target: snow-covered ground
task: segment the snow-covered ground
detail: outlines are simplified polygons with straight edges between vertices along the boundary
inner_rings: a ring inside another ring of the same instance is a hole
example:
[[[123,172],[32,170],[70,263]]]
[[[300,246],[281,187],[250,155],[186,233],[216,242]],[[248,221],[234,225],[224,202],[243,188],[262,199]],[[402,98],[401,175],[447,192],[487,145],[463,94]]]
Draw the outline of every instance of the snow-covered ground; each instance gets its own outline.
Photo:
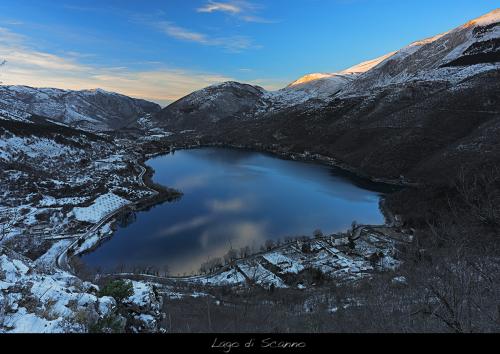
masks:
[[[296,274],[304,269],[303,265],[289,258],[283,254],[279,252],[273,252],[262,255],[262,257],[270,263],[277,267],[279,267],[283,272]]]
[[[40,271],[34,263],[27,259],[10,251],[0,249],[0,312],[0,332],[28,333],[80,332],[86,329],[84,323],[80,323],[78,314],[97,318],[102,318],[109,314],[116,305],[115,300],[109,297],[98,297],[94,295],[98,289],[93,285],[83,281],[69,274],[53,268],[52,273],[48,274]]]
[[[245,283],[245,277],[238,271],[234,269],[231,269],[226,271],[209,276],[196,278],[194,281],[207,285],[240,285]]]
[[[52,127],[38,134],[35,124],[19,120],[15,124],[7,123],[0,125],[0,228],[0,332],[86,332],[89,325],[107,316],[116,307],[113,299],[97,296],[98,288],[58,268],[57,258],[84,235],[90,236],[72,250],[79,253],[91,248],[102,239],[112,233],[111,220],[93,232],[92,226],[111,213],[152,193],[138,177],[141,169],[137,167],[123,170],[124,163],[138,165],[138,155],[126,153],[126,145],[75,131],[60,130]],[[132,326],[137,331],[155,330],[158,304],[154,305],[155,310],[151,313],[150,304],[145,302]],[[105,165],[106,169],[101,169],[99,165]]]
[[[112,193],[108,193],[98,197],[90,206],[86,207],[77,207],[72,210],[76,219],[80,221],[84,221],[92,223],[96,223],[110,213],[130,203],[131,202]]]
[[[56,198],[49,196],[44,196],[44,199],[41,201],[39,205],[45,207],[49,207],[67,205],[78,205],[87,202],[89,199],[89,197],[72,197]]]
[[[275,274],[269,270],[265,268],[258,262],[253,264],[249,262],[241,262],[238,266],[241,273],[244,274],[245,278],[256,284],[267,288],[273,286],[279,288],[283,288],[287,287],[282,279]]]
[[[54,333],[85,332],[89,330],[90,325],[110,316],[121,316],[117,312],[117,301],[111,297],[98,295],[99,288],[89,282],[85,282],[74,276],[49,265],[38,262],[34,262],[12,251],[0,247],[0,333]],[[157,331],[162,301],[153,283],[132,281],[133,293],[123,304],[134,320],[128,327],[133,331]]]
[[[289,243],[284,246],[241,260],[217,273],[205,276],[188,277],[178,280],[209,285],[233,285],[242,286],[250,282],[266,288],[272,287],[303,287],[301,277],[303,272],[312,269],[320,271],[324,276],[341,281],[352,281],[371,276],[375,270],[397,269],[399,262],[395,257],[396,244],[401,241],[376,234],[371,227],[367,227],[361,234],[359,239],[355,241],[355,249],[350,249],[348,238],[341,235],[333,235],[317,239],[304,240]]]
[[[35,137],[23,137],[13,136],[11,137],[5,137],[0,140],[0,160],[8,161],[17,156],[26,155],[31,158],[52,158],[64,156],[78,155],[78,150],[72,148],[68,146],[59,144],[51,139]]]

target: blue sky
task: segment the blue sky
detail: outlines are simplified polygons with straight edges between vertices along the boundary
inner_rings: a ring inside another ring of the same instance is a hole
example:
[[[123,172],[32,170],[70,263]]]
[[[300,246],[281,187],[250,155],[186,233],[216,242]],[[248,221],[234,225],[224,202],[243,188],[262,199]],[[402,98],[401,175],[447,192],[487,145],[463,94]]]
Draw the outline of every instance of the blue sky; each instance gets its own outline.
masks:
[[[0,79],[6,84],[23,84],[35,86],[53,86],[73,89],[98,87],[152,100],[165,104],[192,91],[216,82],[232,79],[261,85],[269,89],[277,89],[305,74],[313,72],[334,72],[398,49],[413,41],[444,32],[492,10],[499,5],[492,1],[466,0],[274,0],[222,0],[218,1],[196,0],[141,0],[1,0],[0,5],[0,58],[6,58],[8,62],[2,71]]]

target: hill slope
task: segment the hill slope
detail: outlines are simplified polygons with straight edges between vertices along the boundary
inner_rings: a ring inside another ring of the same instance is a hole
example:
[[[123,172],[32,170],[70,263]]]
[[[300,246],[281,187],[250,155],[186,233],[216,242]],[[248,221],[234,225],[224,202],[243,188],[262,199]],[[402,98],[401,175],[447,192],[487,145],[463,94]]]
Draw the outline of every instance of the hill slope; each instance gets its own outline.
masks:
[[[96,131],[103,130],[112,130],[120,128],[148,114],[155,113],[160,110],[160,105],[143,100],[131,98],[120,94],[104,91],[99,89],[93,90],[74,91],[49,88],[35,88],[23,86],[0,86],[0,109],[7,115],[11,113],[18,116],[29,114],[44,116],[73,127]]]

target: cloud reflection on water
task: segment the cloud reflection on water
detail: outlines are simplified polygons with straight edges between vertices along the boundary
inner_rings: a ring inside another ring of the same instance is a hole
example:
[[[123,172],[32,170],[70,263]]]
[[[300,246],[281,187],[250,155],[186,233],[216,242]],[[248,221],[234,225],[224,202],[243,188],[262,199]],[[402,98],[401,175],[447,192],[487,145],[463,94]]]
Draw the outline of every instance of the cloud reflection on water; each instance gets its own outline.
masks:
[[[226,200],[215,199],[207,200],[206,204],[209,209],[210,210],[215,213],[234,212],[240,212],[244,210],[248,210],[251,206],[250,204],[250,200],[241,198],[234,198]]]
[[[156,237],[162,237],[169,236],[188,231],[194,229],[198,228],[207,224],[214,219],[211,215],[202,216],[196,217],[185,222],[181,222],[168,227],[162,230],[156,234]]]
[[[269,237],[268,226],[268,221],[254,222],[247,220],[243,220],[238,222],[234,222],[227,225],[214,225],[202,233],[199,237],[199,244],[203,249],[202,253],[198,252],[189,257],[178,257],[169,260],[169,264],[170,268],[179,274],[194,272],[198,271],[201,264],[210,258],[223,257],[228,251],[231,248],[238,250],[243,247],[247,246],[256,248],[263,244]]]
[[[198,188],[203,187],[209,184],[209,181],[211,176],[209,175],[192,175],[190,176],[186,176],[174,182],[174,187],[183,191]]]

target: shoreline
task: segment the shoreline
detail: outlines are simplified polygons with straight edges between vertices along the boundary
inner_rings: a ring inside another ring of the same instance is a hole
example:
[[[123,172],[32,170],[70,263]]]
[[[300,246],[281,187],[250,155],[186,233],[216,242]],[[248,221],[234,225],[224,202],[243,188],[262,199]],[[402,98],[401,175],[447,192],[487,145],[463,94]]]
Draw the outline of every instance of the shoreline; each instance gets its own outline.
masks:
[[[164,155],[167,155],[173,151],[180,150],[185,150],[210,147],[238,149],[268,154],[277,158],[294,161],[299,161],[315,163],[330,167],[335,168],[344,173],[352,175],[352,176],[371,183],[380,184],[388,186],[413,188],[421,186],[421,183],[392,178],[374,177],[363,172],[359,169],[342,162],[339,162],[336,158],[320,154],[312,153],[307,151],[303,153],[299,153],[269,148],[264,147],[258,143],[254,145],[234,144],[219,142],[210,142],[200,143],[199,141],[196,143],[187,142],[177,146],[174,141],[168,152],[160,152],[147,155],[149,159]]]
[[[113,227],[116,222],[116,216],[123,212],[142,211],[161,203],[173,201],[178,198],[182,197],[182,192],[156,184],[149,179],[144,178],[149,171],[154,174],[150,167],[145,164],[146,160],[144,156],[139,160],[137,160],[137,165],[141,171],[138,176],[140,183],[151,191],[154,195],[145,197],[112,211],[106,215],[89,229],[84,235],[79,237],[56,256],[56,266],[62,270],[67,271],[72,274],[77,276],[71,266],[71,261],[73,257],[92,252],[99,247],[104,242],[113,236],[116,231]],[[100,228],[111,223],[112,232],[110,235],[99,237],[96,243],[84,251],[79,253],[74,253],[79,247],[79,242],[84,242],[97,234]]]
[[[153,278],[157,280],[161,280],[171,282],[195,283],[201,280],[207,280],[221,274],[232,270],[236,270],[238,263],[250,262],[263,256],[285,250],[293,249],[297,243],[306,244],[313,244],[319,241],[322,242],[327,242],[335,239],[339,240],[348,238],[348,232],[336,232],[331,234],[320,236],[322,237],[309,237],[305,238],[299,237],[296,239],[289,241],[285,241],[281,244],[269,249],[259,251],[242,258],[237,258],[229,263],[214,271],[204,274],[182,275],[159,275],[143,273],[126,272],[112,273],[105,273],[100,276],[105,277],[121,277],[125,278],[129,277],[146,278]],[[379,229],[392,227],[384,224],[382,225],[369,225],[361,224],[357,226],[356,230],[359,230],[375,232]],[[385,235],[388,239],[395,240],[395,239],[389,236]],[[407,241],[398,240],[398,242],[405,242]]]
[[[156,153],[141,156],[136,162],[141,171],[138,177],[143,185],[153,192],[154,194],[122,207],[114,211],[107,215],[97,223],[83,236],[79,238],[72,243],[62,252],[56,257],[56,265],[60,268],[78,276],[71,267],[71,259],[80,255],[92,252],[99,247],[110,238],[114,236],[116,229],[112,228],[112,232],[108,235],[99,237],[96,243],[89,248],[82,252],[68,254],[83,239],[84,242],[97,234],[98,230],[111,222],[113,227],[117,220],[112,220],[120,213],[126,211],[143,211],[158,204],[172,201],[182,196],[182,192],[154,183],[152,179],[154,174],[154,170],[145,164],[147,161],[155,157],[167,155],[176,150],[185,150],[210,147],[215,147],[251,150],[256,152],[265,153],[280,159],[316,163],[326,166],[334,167],[344,172],[373,183],[382,183],[388,186],[395,186],[395,184],[390,184],[366,178],[349,170],[344,169],[331,162],[333,159],[326,160],[304,156],[298,158],[296,154],[284,153],[262,149],[258,150],[247,146],[239,146],[217,143],[211,144],[199,144],[183,146],[171,146],[168,151],[165,149]],[[379,208],[384,218],[384,223],[380,225],[359,225],[373,229],[386,227],[391,228],[394,223],[395,219],[392,213],[386,208],[384,196],[382,196],[379,204]],[[188,282],[197,279],[210,278],[231,268],[227,265],[220,269],[207,274],[200,274],[189,276],[172,276],[164,277],[163,280]],[[237,261],[246,261],[267,253],[271,253],[281,249],[285,249],[296,241],[285,242],[283,244],[272,249],[250,255],[246,257],[237,259]],[[343,232],[339,232],[324,237],[332,238],[339,236]],[[103,274],[101,276],[117,276],[117,273]],[[168,194],[157,199],[162,193]]]

